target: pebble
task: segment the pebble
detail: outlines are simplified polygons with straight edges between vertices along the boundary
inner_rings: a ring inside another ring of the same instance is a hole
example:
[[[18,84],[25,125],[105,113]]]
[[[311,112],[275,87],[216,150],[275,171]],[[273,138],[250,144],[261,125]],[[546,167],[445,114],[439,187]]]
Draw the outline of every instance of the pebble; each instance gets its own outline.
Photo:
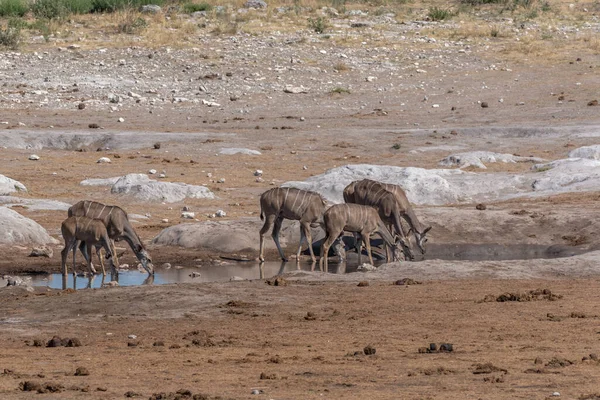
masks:
[[[118,122],[122,122],[121,123],[125,121],[124,118],[120,117],[119,119],[118,117]]]
[[[38,160],[41,158],[38,155],[34,154],[31,155],[27,158],[30,160]]]
[[[154,169],[151,169],[147,172],[150,174],[156,174],[157,172],[158,171]]]
[[[226,216],[226,212],[222,210],[217,210],[215,214],[216,217],[224,217]]]
[[[111,162],[110,158],[106,157],[102,157],[97,160],[97,163],[111,163]]]
[[[165,218],[160,221],[163,223],[168,223],[169,221],[169,219]]]
[[[255,177],[256,176],[262,176],[263,172],[262,170],[258,169],[253,173]]]

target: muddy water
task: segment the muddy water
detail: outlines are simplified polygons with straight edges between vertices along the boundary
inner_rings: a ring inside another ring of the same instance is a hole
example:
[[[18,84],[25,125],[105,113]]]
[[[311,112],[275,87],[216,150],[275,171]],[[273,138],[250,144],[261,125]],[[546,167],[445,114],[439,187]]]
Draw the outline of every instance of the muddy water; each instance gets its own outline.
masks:
[[[253,262],[235,262],[232,261],[214,265],[207,265],[196,268],[181,268],[173,267],[169,269],[157,268],[153,277],[144,272],[135,271],[121,271],[116,279],[120,286],[131,286],[147,284],[159,284],[197,282],[221,282],[236,279],[266,279],[290,271],[299,269],[309,271],[313,269],[318,270],[318,263],[314,266],[309,262],[304,261],[298,265],[293,261],[285,263],[277,262],[266,262],[261,267],[259,263]],[[497,260],[509,260],[568,257],[584,253],[591,250],[568,246],[552,246],[519,244],[515,245],[477,244],[441,245],[429,244],[426,259],[457,260]],[[75,289],[98,288],[114,279],[110,274],[105,277],[98,275],[90,278],[83,276],[74,277],[70,274],[66,280],[66,287]],[[337,258],[330,259],[329,268],[329,273],[349,273],[356,272],[358,265],[358,261],[356,253],[348,251],[346,262],[342,263],[337,262]],[[48,286],[52,288],[60,289],[65,287],[61,274],[31,275],[33,286]],[[385,262],[381,258],[381,249],[374,249],[375,266]],[[362,262],[368,262],[368,258],[363,253]],[[423,260],[420,256],[415,262]]]

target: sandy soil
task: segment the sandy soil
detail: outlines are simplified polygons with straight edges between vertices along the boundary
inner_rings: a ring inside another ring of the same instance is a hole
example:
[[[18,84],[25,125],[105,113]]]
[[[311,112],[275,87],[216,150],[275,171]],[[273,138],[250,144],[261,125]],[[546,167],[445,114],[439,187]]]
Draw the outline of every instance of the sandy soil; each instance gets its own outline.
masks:
[[[301,272],[284,275],[286,285],[272,286],[263,280],[65,291],[38,288],[32,294],[19,287],[0,290],[0,398],[32,399],[22,387],[27,380],[41,385],[39,398],[61,399],[80,398],[112,399],[165,393],[162,398],[187,398],[186,389],[198,398],[343,399],[547,399],[555,392],[568,399],[600,399],[599,382],[598,309],[600,281],[596,268],[597,252],[553,260],[495,262],[428,261],[388,266],[375,273],[343,275]],[[159,106],[130,102],[113,111],[105,95],[108,89],[126,93],[134,80],[123,80],[120,86],[94,91],[83,85],[67,102],[47,103],[9,100],[14,81],[40,86],[39,76],[60,76],[60,68],[89,60],[96,64],[98,54],[80,49],[76,58],[50,47],[45,57],[62,57],[62,64],[46,63],[25,51],[32,77],[8,69],[4,78],[11,82],[2,101],[5,139],[28,135],[124,135],[127,139],[109,150],[92,143],[83,152],[57,148],[27,149],[8,145],[0,151],[1,173],[24,183],[30,191],[23,197],[62,200],[69,203],[88,198],[122,206],[130,213],[151,215],[134,226],[146,243],[167,226],[179,222],[181,209],[186,204],[204,220],[218,209],[226,210],[228,219],[258,216],[258,196],[274,184],[304,179],[338,165],[361,163],[436,168],[439,160],[455,151],[488,150],[552,159],[563,158],[573,148],[597,143],[598,107],[586,105],[597,96],[599,55],[586,50],[567,50],[545,65],[537,57],[503,58],[495,51],[511,43],[475,45],[467,52],[445,51],[437,62],[438,48],[423,46],[420,66],[395,75],[377,62],[377,50],[352,52],[349,70],[331,73],[337,52],[350,52],[325,41],[299,42],[290,47],[264,46],[261,38],[245,37],[238,45],[249,51],[255,40],[264,64],[288,61],[290,51],[306,62],[289,69],[283,80],[314,87],[308,94],[286,94],[280,88],[251,92],[261,84],[241,50],[237,59],[228,38],[217,37],[208,52],[211,58],[221,48],[224,56],[201,71],[218,70],[225,83],[247,94],[229,103],[227,90],[212,86],[224,107],[209,108],[196,103],[163,102]],[[596,247],[599,192],[490,203],[485,211],[476,210],[474,204],[417,208],[417,213],[432,226],[430,243],[524,244]],[[134,172],[144,173],[149,169],[166,170],[168,180],[207,185],[220,198],[171,204],[143,203],[110,194],[109,188],[79,186],[84,178],[106,178]],[[159,50],[151,62],[143,46],[127,50],[109,49],[102,58],[113,62],[125,57],[128,68],[141,70],[158,59],[165,70],[147,72],[146,81],[171,82],[181,91],[183,60],[194,57],[195,51],[178,51],[177,58]],[[59,272],[59,245],[52,259],[29,258],[30,246],[0,247],[0,272]],[[224,255],[207,249],[184,249],[150,246],[155,264],[196,265]],[[56,238],[66,213],[13,208],[40,223]],[[245,147],[262,151],[262,156],[217,156],[222,147]],[[80,347],[45,347],[54,335],[80,339]],[[529,164],[490,164],[488,172],[522,172]],[[419,352],[433,344],[451,343],[453,352]],[[255,61],[256,71],[276,83],[272,70]],[[394,285],[401,278],[417,279],[422,284]],[[134,263],[131,252],[124,247],[121,262]],[[351,93],[331,94],[333,87],[352,87]],[[522,301],[495,301],[505,292]],[[264,170],[264,182],[255,182],[255,169]],[[112,164],[96,164],[100,156],[110,156]],[[87,369],[90,375],[74,376],[78,367]],[[42,158],[36,162],[26,159],[33,152]],[[254,249],[242,253],[256,258]],[[376,84],[364,78],[377,75]],[[92,122],[104,129],[88,129]],[[78,110],[79,101],[89,105]]]

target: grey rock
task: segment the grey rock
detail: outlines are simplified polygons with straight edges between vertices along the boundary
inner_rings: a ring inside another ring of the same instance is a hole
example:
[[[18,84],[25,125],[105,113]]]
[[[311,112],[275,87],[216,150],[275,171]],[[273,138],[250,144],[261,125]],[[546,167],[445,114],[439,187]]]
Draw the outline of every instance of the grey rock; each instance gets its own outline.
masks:
[[[147,4],[149,5],[142,5],[140,9],[140,12],[148,14],[157,14],[162,12],[162,8],[160,6],[152,4]]]
[[[244,7],[248,8],[252,8],[261,9],[267,8],[268,5],[267,4],[264,0],[248,0],[244,3]]]

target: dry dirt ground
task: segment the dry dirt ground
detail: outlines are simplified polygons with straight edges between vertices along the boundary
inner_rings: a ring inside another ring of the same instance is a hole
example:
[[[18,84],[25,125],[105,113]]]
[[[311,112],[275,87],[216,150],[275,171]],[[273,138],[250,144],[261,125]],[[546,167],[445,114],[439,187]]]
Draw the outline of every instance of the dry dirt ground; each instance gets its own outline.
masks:
[[[1,173],[27,185],[27,197],[76,202],[84,197],[122,206],[131,213],[151,216],[135,226],[146,243],[168,225],[179,222],[181,208],[186,204],[204,220],[218,209],[226,210],[228,219],[258,216],[258,194],[287,180],[302,180],[336,166],[359,163],[436,168],[439,160],[456,150],[488,150],[553,159],[564,158],[570,149],[597,143],[593,135],[575,135],[580,131],[596,132],[600,124],[599,107],[586,105],[598,96],[600,55],[584,46],[564,46],[553,56],[502,53],[517,42],[451,45],[420,43],[388,48],[351,47],[316,39],[290,41],[288,37],[239,35],[235,40],[221,36],[199,42],[200,50],[150,50],[140,46],[96,52],[91,44],[73,52],[40,43],[20,54],[3,54],[2,117],[5,137],[23,135],[127,135],[128,144],[108,150],[92,144],[83,152],[60,148],[20,149],[9,146],[0,150]],[[469,263],[429,261],[396,265],[393,273],[336,275],[319,273],[292,273],[284,277],[288,285],[272,286],[260,280],[238,282],[129,287],[73,291],[6,289],[0,290],[0,397],[8,399],[123,398],[165,392],[164,398],[188,398],[186,389],[199,398],[344,399],[546,399],[558,391],[563,399],[600,399],[599,282],[594,253],[589,258],[552,260],[546,269],[543,261],[483,262],[471,271]],[[487,204],[488,210],[477,211],[474,204],[416,209],[432,227],[430,243],[486,243],[596,246],[599,191]],[[207,185],[219,198],[170,204],[144,203],[111,194],[108,188],[79,186],[84,178],[106,178],[134,172],[144,173],[149,169],[166,170],[168,180]],[[0,272],[59,272],[58,245],[52,259],[28,258],[29,246],[0,247]],[[169,263],[190,266],[222,255],[209,250],[149,247],[155,264]],[[169,99],[171,84],[202,99],[201,83],[210,87],[222,108]],[[43,225],[57,239],[65,212],[14,209]],[[152,103],[128,101],[113,110],[106,93],[117,92],[126,99],[128,90],[164,99]],[[242,147],[261,150],[262,156],[217,156],[222,147]],[[524,208],[527,230],[512,230],[524,224],[493,225]],[[54,335],[79,339],[79,347],[45,347]],[[119,65],[124,58],[127,72],[94,70],[87,79],[84,72],[100,63]],[[307,94],[290,94],[281,90],[286,82],[311,88]],[[490,171],[519,172],[530,165],[490,165]],[[451,343],[453,352],[419,352],[433,344]],[[48,93],[49,103],[30,93],[60,80]],[[342,53],[348,53],[347,69],[332,72]],[[399,278],[414,278],[422,284],[394,285]],[[255,182],[255,169],[264,170],[264,182]],[[100,156],[110,156],[112,164],[95,164]],[[221,80],[201,79],[214,71]],[[26,158],[34,152],[42,158],[35,162]],[[121,261],[133,263],[130,250]],[[303,63],[289,64],[296,54]],[[352,89],[332,94],[336,87]],[[104,129],[88,129],[93,122]],[[70,89],[80,79],[77,93]],[[95,80],[110,83],[83,84]]]

